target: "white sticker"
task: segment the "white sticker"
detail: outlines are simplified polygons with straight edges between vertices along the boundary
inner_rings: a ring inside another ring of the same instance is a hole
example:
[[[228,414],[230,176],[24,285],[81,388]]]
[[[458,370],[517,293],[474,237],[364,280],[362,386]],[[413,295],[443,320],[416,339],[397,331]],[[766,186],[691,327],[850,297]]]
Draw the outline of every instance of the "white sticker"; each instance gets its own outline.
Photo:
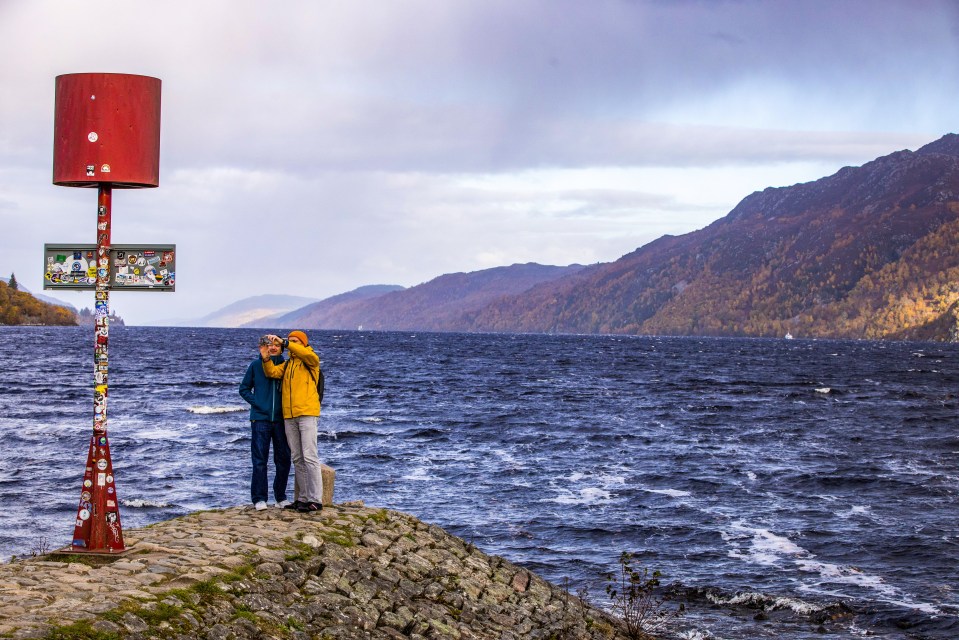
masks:
[[[79,519],[83,521],[87,520],[91,516],[90,512],[86,509],[81,509],[78,514]]]
[[[98,139],[98,134],[95,132],[90,132],[88,135],[88,140],[91,142],[96,142]]]
[[[104,473],[98,473],[97,476],[97,486],[105,486],[106,482],[106,474]]]
[[[109,164],[103,164],[101,167],[101,172],[105,173],[109,173],[111,172],[111,168]]]

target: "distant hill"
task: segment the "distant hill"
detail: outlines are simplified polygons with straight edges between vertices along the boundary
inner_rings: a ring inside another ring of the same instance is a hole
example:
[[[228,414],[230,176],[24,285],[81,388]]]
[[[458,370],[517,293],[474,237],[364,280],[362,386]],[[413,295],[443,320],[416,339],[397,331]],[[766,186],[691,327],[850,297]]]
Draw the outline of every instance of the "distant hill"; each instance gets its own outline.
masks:
[[[0,325],[77,325],[77,320],[75,314],[65,307],[42,302],[29,293],[11,287],[6,280],[0,280]]]
[[[281,315],[259,320],[246,326],[265,328],[293,328],[300,327],[307,328],[330,327],[338,324],[337,318],[345,314],[349,314],[352,308],[364,301],[381,296],[385,294],[403,290],[404,287],[397,285],[368,285],[363,287],[322,300]]]
[[[959,135],[949,134],[915,151],[898,151],[816,181],[755,192],[742,200],[727,216],[696,232],[660,238],[610,263],[562,267],[528,264],[444,275],[409,289],[384,285],[366,287],[317,302],[293,305],[273,316],[258,309],[259,316],[238,322],[230,306],[204,319],[219,326],[263,326],[290,328],[413,330],[491,332],[743,336],[879,339],[959,340]]]
[[[243,299],[226,306],[199,319],[180,323],[201,327],[215,327],[230,328],[244,326],[262,319],[280,315],[316,301],[317,299],[299,296],[264,294]]]
[[[769,188],[746,197],[724,218],[698,231],[676,237],[667,235],[613,262],[596,266],[495,301],[470,315],[467,331],[602,333],[738,336],[781,336],[788,332],[800,337],[948,339],[956,333],[956,303],[959,298],[959,136],[950,134],[916,151],[899,151],[858,167],[846,167],[830,177],[789,187]]]
[[[21,284],[18,288],[22,291],[29,293],[34,297],[43,302],[64,308],[74,313],[78,313],[78,309],[73,305],[48,295],[33,292],[25,287]]]
[[[550,266],[528,263],[495,268],[467,273],[447,274],[411,288],[386,292],[377,295],[359,290],[320,302],[295,312],[295,319],[282,318],[277,326],[322,329],[408,330],[434,330],[438,331],[461,330],[468,326],[468,316],[499,298],[524,292],[536,285],[575,273],[583,268],[579,265],[565,266]]]

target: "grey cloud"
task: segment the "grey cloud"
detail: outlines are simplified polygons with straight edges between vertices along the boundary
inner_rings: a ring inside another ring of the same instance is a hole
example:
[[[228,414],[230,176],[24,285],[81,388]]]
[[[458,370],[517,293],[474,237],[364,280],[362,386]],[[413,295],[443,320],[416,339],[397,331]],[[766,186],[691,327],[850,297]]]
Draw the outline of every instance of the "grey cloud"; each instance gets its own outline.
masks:
[[[442,273],[531,260],[558,263],[610,260],[663,233],[689,231],[727,212],[687,201],[689,189],[565,187],[532,191],[500,185],[480,189],[463,178],[514,175],[518,183],[536,169],[749,168],[808,163],[839,167],[926,143],[955,126],[956,4],[946,0],[747,1],[415,0],[341,2],[293,0],[278,5],[249,0],[136,4],[117,0],[0,2],[0,174],[0,216],[16,216],[21,244],[88,238],[94,204],[90,191],[64,190],[50,186],[54,77],[61,72],[104,71],[151,74],[163,79],[161,189],[116,196],[115,242],[176,242],[182,249],[178,293],[161,303],[179,315],[201,315],[216,303],[270,290],[323,297],[374,281],[412,285]],[[29,269],[35,249],[11,245],[2,250]],[[118,302],[131,310],[159,304],[142,298]],[[234,257],[227,274],[216,272],[225,255]]]

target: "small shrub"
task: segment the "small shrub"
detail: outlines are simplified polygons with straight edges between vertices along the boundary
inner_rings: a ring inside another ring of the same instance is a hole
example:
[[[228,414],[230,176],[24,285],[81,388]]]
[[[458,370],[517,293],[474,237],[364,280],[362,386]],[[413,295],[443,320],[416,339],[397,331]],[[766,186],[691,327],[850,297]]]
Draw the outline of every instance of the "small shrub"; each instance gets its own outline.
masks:
[[[623,620],[628,638],[635,640],[653,640],[653,633],[664,630],[672,619],[681,616],[684,608],[672,609],[666,603],[666,598],[656,595],[656,589],[660,584],[661,573],[657,571],[650,572],[648,568],[636,566],[634,553],[624,552],[620,555],[618,572],[606,574],[607,584],[606,591],[611,603],[613,613]]]
[[[198,582],[191,586],[190,590],[199,595],[202,603],[207,604],[212,602],[224,593],[222,588],[217,583],[216,579],[209,579],[209,580]]]
[[[385,524],[389,519],[389,514],[385,508],[382,508],[370,515],[368,518],[369,519],[378,524]]]
[[[299,621],[292,617],[288,617],[287,621],[284,626],[291,631],[304,631],[305,627],[303,623]]]
[[[30,552],[32,557],[37,557],[44,556],[50,553],[51,550],[48,537],[42,536],[35,543]]]
[[[115,633],[104,632],[94,629],[89,621],[83,620],[68,625],[55,627],[46,633],[43,637],[44,640],[119,640],[119,635]]]

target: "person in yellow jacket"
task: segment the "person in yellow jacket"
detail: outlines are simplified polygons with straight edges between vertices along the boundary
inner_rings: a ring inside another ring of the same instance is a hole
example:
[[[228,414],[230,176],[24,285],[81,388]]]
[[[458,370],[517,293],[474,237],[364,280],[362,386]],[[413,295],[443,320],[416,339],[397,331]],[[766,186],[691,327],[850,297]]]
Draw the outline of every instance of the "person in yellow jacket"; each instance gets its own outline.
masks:
[[[282,409],[286,436],[291,450],[294,469],[294,503],[290,506],[301,512],[318,511],[322,509],[322,482],[321,467],[317,449],[317,425],[320,412],[320,402],[316,384],[320,371],[320,359],[309,344],[308,336],[302,331],[294,330],[284,339],[274,335],[268,337],[288,350],[290,358],[281,364],[276,364],[269,359],[262,359],[263,370],[267,377],[281,379]]]

